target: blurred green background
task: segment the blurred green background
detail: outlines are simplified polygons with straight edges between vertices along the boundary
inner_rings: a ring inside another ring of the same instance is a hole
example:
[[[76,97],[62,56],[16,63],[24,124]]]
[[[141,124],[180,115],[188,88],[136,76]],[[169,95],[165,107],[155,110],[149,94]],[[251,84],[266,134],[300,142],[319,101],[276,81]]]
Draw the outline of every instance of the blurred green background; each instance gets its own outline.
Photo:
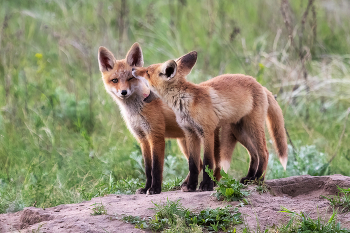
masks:
[[[345,0],[293,0],[227,1],[206,0],[202,1],[178,0],[159,1],[141,0],[98,1],[90,0],[0,0],[0,213],[17,211],[26,206],[48,207],[64,203],[71,203],[110,193],[131,193],[145,181],[139,145],[127,129],[116,105],[105,91],[98,68],[97,55],[98,47],[102,45],[111,50],[119,60],[124,57],[131,45],[137,41],[142,47],[146,66],[176,58],[192,50],[198,51],[198,61],[189,77],[190,81],[198,83],[223,73],[242,73],[253,76],[276,95],[284,114],[286,127],[290,135],[288,168],[285,173],[276,158],[270,139],[267,144],[271,153],[267,179],[303,174],[322,175],[338,173],[350,176],[350,141],[348,111],[350,104],[350,2]],[[165,182],[176,182],[188,173],[186,162],[174,141],[168,140],[166,146]],[[240,178],[247,172],[249,161],[248,152],[241,146],[237,146],[231,164],[230,174],[235,178]]]

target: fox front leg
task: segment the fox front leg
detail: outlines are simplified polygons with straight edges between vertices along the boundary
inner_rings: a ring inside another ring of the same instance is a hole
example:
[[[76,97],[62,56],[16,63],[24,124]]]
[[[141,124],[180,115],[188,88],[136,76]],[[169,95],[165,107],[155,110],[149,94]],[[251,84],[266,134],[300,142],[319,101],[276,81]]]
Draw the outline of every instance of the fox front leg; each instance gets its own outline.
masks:
[[[214,182],[213,181],[205,171],[205,167],[208,166],[212,171],[214,168],[214,133],[211,133],[204,136],[204,149],[203,168],[203,180],[200,185],[199,189],[202,191],[212,191],[214,186]]]
[[[194,133],[187,132],[186,135],[186,144],[188,149],[189,155],[188,161],[189,167],[189,174],[185,181],[181,186],[181,190],[185,192],[195,192],[198,184],[198,176],[201,169],[200,166],[201,162],[200,157],[200,138]]]
[[[149,144],[147,140],[142,140],[140,144],[144,161],[146,177],[146,183],[145,188],[141,188],[136,191],[136,194],[146,194],[148,189],[151,187],[152,181],[152,160],[151,149]]]
[[[150,188],[148,189],[147,194],[157,194],[161,193],[162,181],[163,168],[164,164],[165,145],[165,141],[164,136],[160,136],[162,137],[155,137],[151,139],[152,162],[152,172],[151,170],[152,176],[152,183]]]

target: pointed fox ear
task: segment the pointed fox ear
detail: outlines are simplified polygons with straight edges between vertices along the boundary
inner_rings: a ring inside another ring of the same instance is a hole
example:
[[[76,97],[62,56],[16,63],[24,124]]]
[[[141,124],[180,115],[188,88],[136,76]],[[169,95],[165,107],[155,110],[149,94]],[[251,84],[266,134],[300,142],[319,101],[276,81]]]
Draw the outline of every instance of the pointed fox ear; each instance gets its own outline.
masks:
[[[128,52],[126,56],[126,60],[127,62],[130,66],[142,67],[144,64],[142,51],[140,46],[137,42],[135,43],[134,43]]]
[[[177,69],[177,65],[175,61],[174,60],[170,60],[164,63],[163,64],[161,68],[161,73],[165,75],[166,77],[170,79],[174,77],[176,73]]]
[[[188,75],[191,71],[197,60],[197,52],[195,51],[191,51],[193,52],[190,52],[177,59],[176,61],[178,68],[178,72],[184,75],[184,76]]]
[[[116,60],[112,53],[106,48],[102,46],[100,48],[99,46],[98,57],[99,63],[99,67],[101,72],[109,71],[109,70],[113,69],[114,65],[116,61]]]

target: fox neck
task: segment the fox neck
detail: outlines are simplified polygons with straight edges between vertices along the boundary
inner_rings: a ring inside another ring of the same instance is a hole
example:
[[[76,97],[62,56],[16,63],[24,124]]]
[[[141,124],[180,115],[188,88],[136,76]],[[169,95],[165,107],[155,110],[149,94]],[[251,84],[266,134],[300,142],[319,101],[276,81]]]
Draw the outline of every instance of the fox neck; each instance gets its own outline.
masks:
[[[117,97],[114,97],[115,100],[120,107],[123,115],[127,116],[141,113],[145,103],[143,101],[143,97],[135,93],[129,97],[125,99],[121,99]]]
[[[189,105],[192,101],[192,95],[188,90],[191,86],[196,85],[185,80],[180,80],[178,81],[170,84],[162,88],[158,91],[159,95],[162,97],[163,101],[167,103],[169,107],[171,107],[175,113],[183,113],[188,112]]]

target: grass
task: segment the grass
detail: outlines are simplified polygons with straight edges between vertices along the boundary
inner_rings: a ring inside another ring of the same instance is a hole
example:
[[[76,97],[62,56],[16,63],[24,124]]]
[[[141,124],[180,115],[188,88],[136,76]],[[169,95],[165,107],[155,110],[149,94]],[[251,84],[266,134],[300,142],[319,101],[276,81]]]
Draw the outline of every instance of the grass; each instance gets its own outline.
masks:
[[[253,230],[248,227],[243,228],[242,231],[244,233],[250,233],[254,232],[261,233],[309,233],[313,232],[318,233],[350,233],[350,229],[342,228],[340,222],[337,222],[337,212],[333,210],[333,213],[328,220],[324,218],[318,217],[317,219],[313,219],[307,214],[303,212],[298,213],[287,209],[282,206],[282,213],[289,213],[289,219],[287,223],[279,226],[273,225],[275,226],[268,227],[264,230],[261,230],[259,226],[258,228]]]
[[[218,200],[233,201],[237,201],[242,199],[250,193],[247,191],[243,191],[241,190],[247,187],[238,181],[229,177],[229,175],[222,170],[221,169],[220,173],[222,177],[220,181],[218,182],[214,176],[213,171],[214,170],[209,169],[209,168],[208,164],[205,169],[205,170],[211,179],[216,183],[217,187],[215,187],[216,191],[215,195]]]
[[[269,186],[267,186],[265,182],[260,180],[256,180],[247,184],[254,184],[258,185],[256,187],[256,191],[260,194],[267,193],[269,190]]]
[[[219,232],[218,231],[232,232],[234,225],[242,224],[241,215],[236,208],[232,210],[232,206],[228,206],[224,208],[209,209],[203,210],[199,213],[194,213],[185,208],[181,205],[180,200],[176,201],[168,201],[164,204],[155,204],[155,208],[156,214],[151,218],[147,220],[136,216],[124,216],[123,221],[134,224],[136,228],[145,229],[149,229],[153,231],[172,232],[202,232],[202,230]]]
[[[105,215],[107,214],[107,210],[106,210],[104,205],[102,203],[103,202],[99,203],[95,203],[90,206],[95,206],[92,209],[93,212],[90,214],[94,216],[97,215]]]
[[[172,232],[216,232],[220,231],[227,232],[238,232],[235,226],[243,223],[243,218],[237,208],[232,209],[232,206],[227,206],[224,208],[209,209],[203,210],[199,213],[193,213],[183,207],[179,201],[168,201],[162,205],[155,204],[155,208],[156,214],[152,217],[148,219],[141,219],[141,217],[129,215],[122,218],[124,222],[134,224],[136,228],[143,229],[148,229],[153,231]],[[310,232],[327,233],[348,233],[350,230],[341,227],[340,222],[337,222],[337,212],[333,210],[333,213],[328,220],[320,217],[313,219],[309,217],[309,215],[303,212],[298,213],[287,209],[283,207],[281,213],[289,213],[289,218],[288,222],[279,226],[274,225],[266,228],[265,230],[261,230],[258,223],[258,228],[253,230],[248,227],[241,228],[241,232],[246,233],[256,232],[261,233],[306,233]]]
[[[100,45],[105,46],[115,53],[118,59],[123,58],[131,45],[136,41],[141,44],[146,65],[178,57],[192,50],[198,50],[198,62],[188,79],[197,83],[222,73],[242,73],[254,76],[263,85],[277,95],[291,140],[291,158],[285,174],[275,161],[272,146],[268,140],[271,161],[266,175],[269,179],[301,174],[335,174],[350,175],[348,133],[341,134],[342,130],[348,131],[346,114],[349,107],[350,31],[347,0],[335,0],[325,4],[321,1],[316,1],[302,24],[308,1],[289,1],[286,19],[290,19],[291,35],[286,25],[280,3],[263,0],[253,4],[246,1],[237,1],[233,4],[228,1],[172,1],[168,5],[161,1],[144,0],[136,3],[129,0],[78,1],[68,0],[46,1],[1,1],[0,18],[0,213],[17,211],[34,204],[43,208],[62,204],[78,202],[109,193],[131,193],[145,181],[139,145],[125,126],[117,106],[105,91],[99,73],[96,53]],[[165,183],[178,177],[185,177],[188,167],[174,140],[168,140],[166,149]],[[244,176],[249,164],[249,155],[243,147],[238,145],[235,150],[229,175],[237,179]],[[296,42],[292,46],[290,37]]]
[[[330,204],[333,208],[339,208],[341,212],[350,212],[350,188],[342,188],[338,187],[339,192],[338,195],[332,197],[328,197],[322,196],[325,198],[328,200],[329,200]]]
[[[329,219],[330,220],[323,220],[319,217],[315,220],[311,219],[307,214],[302,212],[298,213],[289,210],[285,208],[280,212],[283,212],[291,214],[291,218],[287,224],[280,227],[279,228],[278,232],[284,233],[285,232],[298,232],[303,233],[301,232],[330,233],[335,233],[337,232],[346,233],[350,232],[350,230],[345,229],[341,227],[340,223],[336,223],[336,214],[335,210]]]

